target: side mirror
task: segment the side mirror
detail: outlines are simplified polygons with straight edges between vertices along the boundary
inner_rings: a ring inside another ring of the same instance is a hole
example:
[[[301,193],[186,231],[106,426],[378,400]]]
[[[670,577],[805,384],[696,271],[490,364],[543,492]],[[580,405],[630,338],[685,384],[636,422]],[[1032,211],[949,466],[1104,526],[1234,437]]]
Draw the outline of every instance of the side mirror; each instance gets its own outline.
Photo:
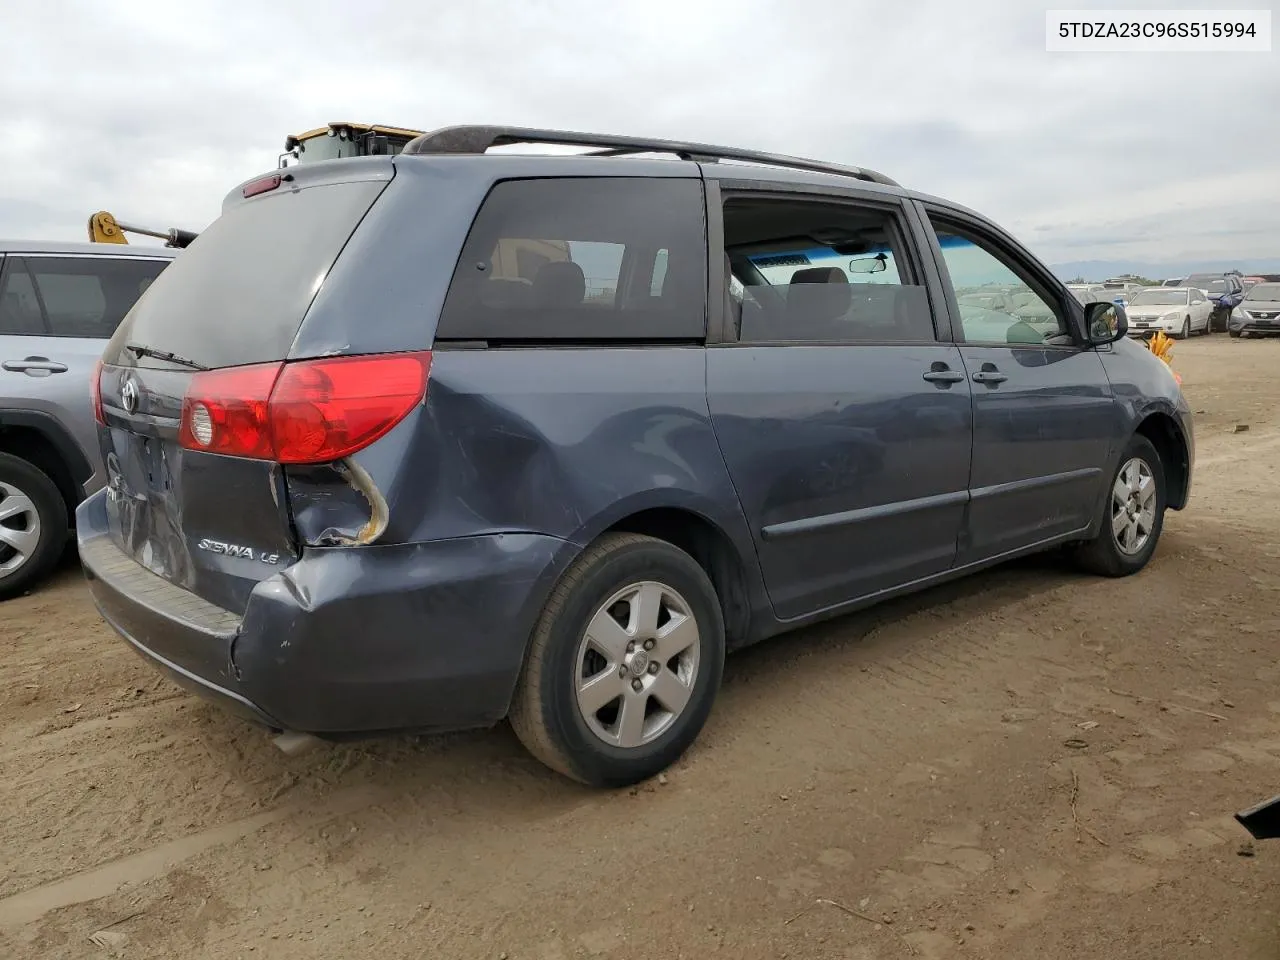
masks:
[[[1096,346],[1101,346],[1115,342],[1126,336],[1128,332],[1127,316],[1124,308],[1119,304],[1108,302],[1095,302],[1085,305],[1085,324],[1090,344]]]

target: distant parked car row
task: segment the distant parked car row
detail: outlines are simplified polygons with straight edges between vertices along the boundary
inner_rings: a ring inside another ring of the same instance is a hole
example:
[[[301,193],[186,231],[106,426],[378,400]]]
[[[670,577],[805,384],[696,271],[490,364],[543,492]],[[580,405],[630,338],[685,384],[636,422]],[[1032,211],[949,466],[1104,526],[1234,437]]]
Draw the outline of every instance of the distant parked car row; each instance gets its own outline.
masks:
[[[1240,306],[1247,293],[1259,286],[1276,286],[1268,277],[1244,277],[1238,270],[1218,273],[1193,273],[1187,276],[1165,279],[1157,286],[1138,282],[1137,277],[1116,277],[1100,283],[1076,283],[1067,285],[1077,299],[1086,304],[1093,302],[1115,302],[1124,307],[1129,314],[1131,335],[1143,337],[1162,332],[1181,339],[1193,334],[1228,330],[1234,337],[1246,332],[1267,332],[1271,317],[1264,316],[1256,323],[1253,315],[1241,311]],[[1266,315],[1271,312],[1264,307],[1257,312]]]

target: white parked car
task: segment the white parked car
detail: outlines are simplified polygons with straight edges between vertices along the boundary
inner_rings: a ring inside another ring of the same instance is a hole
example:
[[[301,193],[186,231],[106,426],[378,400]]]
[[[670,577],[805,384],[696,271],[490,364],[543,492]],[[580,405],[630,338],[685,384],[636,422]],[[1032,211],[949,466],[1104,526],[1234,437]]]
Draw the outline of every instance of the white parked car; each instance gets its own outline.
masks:
[[[1149,287],[1133,295],[1126,307],[1130,334],[1136,336],[1146,336],[1162,331],[1179,339],[1184,339],[1193,333],[1209,333],[1210,319],[1214,305],[1199,288],[1191,287]]]

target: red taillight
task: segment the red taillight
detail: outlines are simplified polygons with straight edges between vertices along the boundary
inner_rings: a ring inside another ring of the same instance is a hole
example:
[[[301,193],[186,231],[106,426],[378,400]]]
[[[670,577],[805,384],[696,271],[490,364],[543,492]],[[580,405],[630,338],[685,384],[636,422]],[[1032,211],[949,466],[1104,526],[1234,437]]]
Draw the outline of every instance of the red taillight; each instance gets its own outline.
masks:
[[[193,375],[184,398],[179,440],[182,447],[233,456],[270,460],[273,456],[268,409],[271,391],[280,373],[282,364],[274,363],[200,372]]]
[[[101,378],[104,364],[100,358],[94,365],[91,383],[91,396],[96,422],[100,425],[106,424],[101,394]]]
[[[184,399],[179,441],[183,447],[201,451],[294,464],[331,462],[356,452],[385,435],[424,398],[432,354],[421,353],[333,358],[278,364],[267,364],[195,373]]]

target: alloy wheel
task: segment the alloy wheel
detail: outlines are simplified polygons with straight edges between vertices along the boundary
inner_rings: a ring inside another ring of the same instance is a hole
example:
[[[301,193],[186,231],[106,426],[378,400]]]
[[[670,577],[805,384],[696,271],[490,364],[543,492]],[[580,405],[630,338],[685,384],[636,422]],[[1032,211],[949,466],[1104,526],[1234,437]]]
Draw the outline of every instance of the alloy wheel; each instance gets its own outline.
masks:
[[[1113,485],[1111,503],[1112,536],[1119,550],[1130,557],[1145,549],[1155,525],[1157,497],[1156,481],[1152,469],[1143,459],[1136,457],[1128,460],[1121,468]]]
[[[40,542],[41,524],[38,510],[32,498],[17,487],[9,483],[0,482],[0,578],[10,576],[25,566],[35,552]]]
[[[627,749],[649,744],[668,730],[690,703],[699,668],[700,638],[698,625],[686,600],[674,588],[656,581],[643,581],[626,586],[600,605],[589,621],[574,658],[576,699],[582,719],[597,738],[612,746]]]

